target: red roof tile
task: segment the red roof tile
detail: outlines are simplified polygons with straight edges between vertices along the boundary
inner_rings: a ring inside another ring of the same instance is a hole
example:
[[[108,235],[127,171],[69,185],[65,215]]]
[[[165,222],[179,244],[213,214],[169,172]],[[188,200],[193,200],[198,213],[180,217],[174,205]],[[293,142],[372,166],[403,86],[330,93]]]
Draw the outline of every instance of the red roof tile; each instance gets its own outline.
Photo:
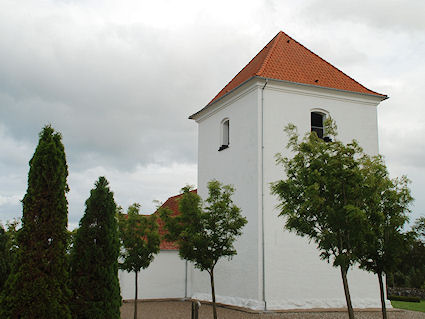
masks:
[[[368,89],[296,41],[281,31],[233,78],[207,105],[210,105],[226,94],[253,77],[260,77],[310,85],[366,94],[369,94],[386,98],[387,96]]]
[[[178,202],[181,197],[184,194],[181,194],[168,198],[166,202],[153,214],[158,214],[158,218],[159,232],[161,236],[165,235],[166,231],[164,228],[164,223],[159,217],[158,211],[162,208],[166,208],[170,209],[173,213],[172,212],[172,216],[176,216],[181,214],[178,208],[179,207],[179,203]],[[163,250],[178,250],[178,246],[173,242],[169,242],[163,239],[162,238],[160,245],[160,249]],[[197,192],[197,190],[192,190],[192,192]]]

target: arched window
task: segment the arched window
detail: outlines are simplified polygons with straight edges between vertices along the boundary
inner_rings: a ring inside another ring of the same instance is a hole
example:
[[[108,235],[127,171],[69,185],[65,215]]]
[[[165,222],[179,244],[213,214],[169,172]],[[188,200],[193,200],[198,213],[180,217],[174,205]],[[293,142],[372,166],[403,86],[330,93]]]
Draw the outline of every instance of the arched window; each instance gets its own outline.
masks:
[[[220,145],[219,151],[220,151],[229,147],[230,140],[229,129],[229,119],[224,119],[221,124],[221,147]]]
[[[322,139],[324,138],[324,125],[325,115],[324,113],[316,112],[311,112],[311,132],[316,132],[317,136]]]

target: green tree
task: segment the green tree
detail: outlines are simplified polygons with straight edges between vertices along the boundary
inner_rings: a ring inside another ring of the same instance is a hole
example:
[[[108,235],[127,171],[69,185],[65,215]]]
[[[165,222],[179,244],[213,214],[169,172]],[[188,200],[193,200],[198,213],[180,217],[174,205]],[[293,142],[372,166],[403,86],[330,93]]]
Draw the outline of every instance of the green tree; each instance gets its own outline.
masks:
[[[425,216],[420,216],[422,217],[417,218],[412,228],[412,231],[414,235],[418,240],[423,242],[425,245]]]
[[[11,267],[10,264],[11,263],[10,258],[9,241],[8,236],[5,230],[1,224],[0,225],[0,292],[2,291],[4,283],[5,283],[9,275]]]
[[[424,234],[425,222],[425,217],[420,217],[415,222],[411,230],[407,232],[406,236],[407,238],[407,244],[402,257],[402,262],[397,265],[397,269],[389,276],[388,280],[391,286],[401,287],[420,288],[425,289],[425,238]]]
[[[284,129],[289,135],[288,149],[292,150],[295,154],[293,158],[286,158],[281,154],[277,154],[277,163],[283,165],[286,175],[286,179],[278,181],[272,184],[272,193],[278,196],[280,203],[280,216],[286,218],[285,227],[301,236],[305,236],[316,243],[322,259],[332,262],[334,267],[340,268],[348,311],[350,319],[354,317],[347,277],[348,270],[355,262],[357,258],[353,249],[361,241],[367,218],[362,206],[362,201],[359,195],[359,187],[363,178],[358,158],[364,154],[356,141],[346,144],[336,140],[336,124],[331,120],[326,120],[325,129],[328,136],[332,138],[333,142],[327,142],[319,138],[314,131],[309,134],[300,142],[295,126],[291,124]]]
[[[6,223],[6,229],[0,222],[0,292],[1,292],[6,281],[14,266],[17,253],[17,228],[19,224],[19,221],[15,219]]]
[[[408,186],[408,180],[405,176],[399,179],[390,179],[389,175],[384,162],[381,156],[370,157],[364,156],[362,160],[362,170],[364,177],[364,182],[360,185],[362,192],[358,194],[364,199],[364,204],[363,208],[367,216],[367,228],[363,242],[356,245],[355,249],[359,260],[360,268],[375,273],[378,277],[380,292],[383,319],[387,319],[383,278],[383,274],[391,274],[400,262],[406,249],[406,236],[402,231],[405,224],[408,221],[409,205],[412,200]]]
[[[214,268],[221,257],[227,257],[231,259],[237,252],[233,245],[236,238],[242,234],[242,229],[248,221],[240,214],[240,208],[233,204],[231,197],[234,192],[234,188],[229,185],[223,185],[215,179],[208,183],[209,196],[206,200],[206,205],[203,205],[202,201],[199,195],[191,191],[189,186],[182,188],[183,194],[179,202],[179,209],[182,214],[175,217],[171,217],[171,211],[167,210],[161,211],[161,217],[165,223],[165,228],[169,234],[165,236],[168,240],[177,242],[179,249],[179,254],[182,258],[194,263],[194,266],[202,271],[206,270],[210,276],[213,306],[213,313],[214,319],[218,318],[217,317],[214,282]]]
[[[141,204],[135,203],[128,208],[127,215],[123,214],[119,211],[118,215],[120,235],[122,246],[121,257],[122,261],[119,266],[121,269],[135,273],[135,287],[134,310],[134,319],[137,319],[138,280],[138,274],[141,269],[147,269],[160,249],[160,236],[158,232],[158,224],[156,220],[156,215],[144,216],[139,214]]]
[[[64,149],[61,139],[61,135],[53,130],[51,126],[45,126],[41,132],[38,145],[32,158],[29,163],[28,188],[23,200],[23,208],[22,227],[18,234],[18,243],[19,249],[15,268],[7,281],[1,297],[1,303],[0,318],[70,318],[69,301],[70,292],[68,288],[69,275],[66,256],[67,234],[67,201],[65,195],[68,190],[66,180],[68,173]]]
[[[120,318],[121,296],[118,275],[119,238],[117,221],[115,216],[116,210],[113,194],[109,189],[108,182],[104,177],[99,177],[87,200],[85,213],[80,221],[78,230],[75,236],[71,254],[71,287],[73,294],[71,306],[73,318],[110,319]]]

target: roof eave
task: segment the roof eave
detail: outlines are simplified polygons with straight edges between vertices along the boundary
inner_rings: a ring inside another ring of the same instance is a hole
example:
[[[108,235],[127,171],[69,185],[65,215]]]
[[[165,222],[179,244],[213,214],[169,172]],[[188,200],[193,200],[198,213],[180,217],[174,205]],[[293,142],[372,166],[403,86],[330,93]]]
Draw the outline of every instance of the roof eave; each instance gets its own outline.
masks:
[[[338,92],[349,93],[356,94],[364,96],[379,98],[382,102],[383,101],[389,98],[389,96],[377,93],[375,94],[369,93],[365,93],[348,90],[339,89],[335,88],[317,85],[303,83],[284,80],[271,78],[256,76],[257,78],[262,79],[269,81],[270,80],[284,83],[300,85],[300,86],[304,86],[312,88],[321,88],[330,90]]]
[[[303,83],[284,80],[277,79],[258,76],[252,76],[247,80],[243,82],[236,87],[229,91],[219,98],[211,102],[205,106],[197,112],[189,116],[188,119],[196,120],[197,115],[198,115],[208,108],[220,101],[248,82],[254,78],[261,79],[269,81],[270,80],[290,84],[294,84],[311,88],[321,88],[339,92],[357,94],[363,96],[378,98],[381,102],[389,98],[389,96],[376,93],[377,94],[359,92],[328,87],[317,85]]]
[[[240,84],[231,90],[225,93],[224,95],[209,103],[200,110],[197,112],[189,116],[188,119],[196,120],[196,116],[201,113],[208,108],[213,105],[220,101],[236,90],[241,87],[245,84],[250,81],[254,78],[262,78],[257,76],[253,76],[251,77]]]

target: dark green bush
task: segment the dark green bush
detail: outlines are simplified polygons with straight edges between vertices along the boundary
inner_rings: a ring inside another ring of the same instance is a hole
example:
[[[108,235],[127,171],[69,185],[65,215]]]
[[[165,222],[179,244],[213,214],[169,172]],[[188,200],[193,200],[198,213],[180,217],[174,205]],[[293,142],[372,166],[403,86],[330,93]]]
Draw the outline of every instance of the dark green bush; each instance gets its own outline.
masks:
[[[419,297],[409,296],[401,296],[392,295],[388,296],[388,299],[394,301],[414,302],[420,303],[420,299]]]

